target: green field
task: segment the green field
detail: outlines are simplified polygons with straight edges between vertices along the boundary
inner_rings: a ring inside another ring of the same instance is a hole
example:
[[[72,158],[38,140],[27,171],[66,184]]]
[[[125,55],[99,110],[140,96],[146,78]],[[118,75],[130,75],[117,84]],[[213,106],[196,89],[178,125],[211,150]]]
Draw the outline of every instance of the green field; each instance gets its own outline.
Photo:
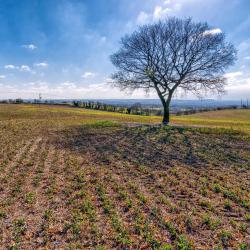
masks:
[[[137,124],[143,123],[148,124],[159,124],[161,121],[161,117],[155,116],[143,116],[122,114],[110,112],[91,110],[58,106],[48,106],[40,105],[42,106],[22,105],[1,105],[0,111],[1,119],[9,119],[9,110],[10,110],[15,119],[22,120],[28,119],[32,117],[41,120],[49,118],[50,122],[60,122],[63,118],[64,123],[68,121],[70,125],[75,125],[83,123],[94,123],[97,121],[113,121],[122,123]],[[171,115],[171,125],[179,125],[195,127],[224,128],[232,129],[248,133],[250,133],[250,109],[246,109],[244,110],[230,110],[212,111],[194,114],[195,115],[187,115],[179,116]]]
[[[250,110],[226,110],[186,116],[173,116],[171,126],[146,126],[142,124],[160,124],[161,117],[147,117],[81,109],[71,107],[35,105],[0,105],[0,249],[156,249],[160,250],[223,249],[232,249],[247,250],[249,245],[250,206],[249,202],[250,176]]]
[[[173,119],[173,123],[187,125],[211,127],[228,128],[242,131],[248,133],[250,133],[250,109],[241,110],[243,109],[239,110],[231,110],[211,111],[202,113],[198,113],[193,115],[181,116],[178,117],[174,116]]]

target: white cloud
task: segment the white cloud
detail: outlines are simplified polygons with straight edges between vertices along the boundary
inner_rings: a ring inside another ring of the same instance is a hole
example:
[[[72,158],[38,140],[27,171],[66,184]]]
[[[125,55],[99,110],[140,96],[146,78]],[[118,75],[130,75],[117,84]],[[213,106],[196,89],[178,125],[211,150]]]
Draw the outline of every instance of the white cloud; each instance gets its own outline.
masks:
[[[4,68],[7,69],[14,69],[19,68],[17,66],[10,64],[6,65],[4,65]]]
[[[41,62],[39,63],[35,63],[34,66],[39,67],[43,67],[44,68],[48,67],[48,64],[45,62]]]
[[[166,18],[169,14],[173,14],[176,13],[181,10],[182,6],[182,4],[176,1],[173,4],[171,0],[166,0],[165,2],[164,0],[164,5],[167,5],[167,7],[160,6],[155,6],[153,14],[153,20],[160,20],[158,19]]]
[[[90,78],[95,76],[96,74],[92,72],[85,72],[82,76],[82,78]]]
[[[4,75],[0,75],[0,79],[5,79],[7,77]]]
[[[30,67],[27,65],[16,66],[11,64],[7,65],[4,65],[4,68],[7,69],[12,69],[10,70],[14,69],[19,70],[21,72],[30,72],[34,74],[35,72],[36,71],[32,71]]]
[[[157,21],[161,19],[165,18],[170,14],[172,15],[177,13],[177,12],[181,10],[183,4],[176,2],[175,3],[169,0],[165,0],[162,5],[156,5],[151,13],[147,13],[143,11],[141,11],[137,17],[136,22],[136,23],[140,25],[145,24],[151,22]]]
[[[114,87],[106,81],[101,83],[89,84],[88,85],[69,81],[63,82],[56,84],[56,85],[48,82],[38,81],[33,82],[20,83],[17,85],[9,85],[5,84],[1,86],[0,83],[0,99],[4,98],[8,99],[21,97],[22,98],[37,98],[38,93],[42,94],[43,99],[69,99],[73,98],[78,99],[94,99],[117,98],[145,98],[145,92],[142,90],[137,90],[133,93],[129,92],[123,92],[118,89]],[[155,94],[154,96],[148,96],[150,97],[157,98]]]
[[[62,83],[59,85],[59,89],[61,87],[72,88],[76,88],[77,87],[75,83],[73,82],[71,82],[67,81]]]
[[[238,77],[243,75],[243,72],[239,71],[235,72],[232,72],[224,74],[224,77],[228,79],[230,79]]]
[[[214,29],[208,30],[203,33],[204,36],[209,35],[214,35],[222,33],[222,30],[218,28],[216,28]]]
[[[37,48],[38,47],[33,44],[24,44],[26,45],[22,45],[22,47],[30,50],[33,50]]]
[[[238,79],[236,78],[231,80],[229,84],[226,88],[227,92],[227,98],[230,99],[249,99],[250,87],[250,75],[249,75],[245,78]]]
[[[172,11],[172,9],[167,7],[168,8],[164,8],[161,6],[156,6],[153,13],[153,19],[157,20],[165,17]]]
[[[30,72],[31,70],[29,66],[27,65],[21,65],[19,69],[21,72]]]
[[[243,58],[246,60],[250,60],[250,56],[247,56]]]
[[[164,2],[164,6],[165,5],[171,4],[171,0],[165,0]]]
[[[128,91],[124,93],[117,88],[113,88],[111,84],[108,84],[109,80],[107,79],[105,82],[87,85],[69,81],[63,82],[56,84],[52,84],[51,82],[37,81],[24,83],[20,83],[15,85],[3,84],[0,83],[0,99],[19,98],[17,97],[26,98],[38,98],[38,93],[42,93],[43,99],[69,99],[73,98],[78,99],[86,99],[125,98],[130,98],[134,99],[139,98],[158,98],[155,92],[153,91],[148,94],[147,96],[143,90],[137,90],[132,93]],[[231,84],[227,85],[227,90],[228,92],[224,99],[232,99],[249,98],[250,84],[250,74],[244,78],[238,79],[231,81]],[[178,98],[194,98],[193,96],[189,97],[189,96],[178,96]],[[209,96],[212,98],[217,98],[214,96]]]
[[[149,22],[150,18],[150,15],[149,15],[143,11],[141,11],[138,16],[137,19],[137,21],[136,22],[140,25],[144,24],[148,22]]]

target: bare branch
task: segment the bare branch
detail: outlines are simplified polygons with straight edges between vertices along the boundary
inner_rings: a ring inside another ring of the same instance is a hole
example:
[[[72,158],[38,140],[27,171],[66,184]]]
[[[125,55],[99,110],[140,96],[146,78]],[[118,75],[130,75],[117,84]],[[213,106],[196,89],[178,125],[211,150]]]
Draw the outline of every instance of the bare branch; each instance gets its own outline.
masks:
[[[236,51],[233,45],[225,41],[225,35],[222,33],[216,33],[208,32],[214,28],[205,23],[194,23],[191,18],[183,19],[173,18],[169,18],[155,24],[142,26],[130,36],[126,36],[121,39],[121,46],[120,50],[111,56],[111,61],[118,70],[112,77],[114,84],[122,89],[137,89],[141,88],[146,90],[155,89],[165,109],[170,102],[173,95],[177,88],[181,88],[185,91],[191,91],[199,95],[204,91],[213,91],[222,92],[226,83],[225,79],[222,76],[227,68],[234,63],[236,56]]]

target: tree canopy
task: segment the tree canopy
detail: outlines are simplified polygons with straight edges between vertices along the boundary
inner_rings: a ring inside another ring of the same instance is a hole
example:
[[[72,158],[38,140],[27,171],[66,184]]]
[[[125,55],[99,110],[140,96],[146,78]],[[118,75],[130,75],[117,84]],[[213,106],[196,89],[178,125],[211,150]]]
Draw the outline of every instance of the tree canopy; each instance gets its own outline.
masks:
[[[220,29],[216,29],[210,26],[206,23],[198,22],[194,22],[191,18],[181,19],[172,17],[157,23],[142,26],[130,35],[124,36],[121,40],[121,46],[119,50],[111,56],[111,60],[117,71],[112,76],[114,85],[124,89],[144,89],[148,91],[151,89],[155,89],[164,107],[164,112],[163,123],[169,123],[169,108],[171,100],[177,88],[180,88],[185,91],[191,91],[197,95],[199,95],[205,91],[214,91],[223,92],[226,82],[223,76],[226,69],[233,64],[236,58],[236,51],[233,45],[225,41],[225,35]]]

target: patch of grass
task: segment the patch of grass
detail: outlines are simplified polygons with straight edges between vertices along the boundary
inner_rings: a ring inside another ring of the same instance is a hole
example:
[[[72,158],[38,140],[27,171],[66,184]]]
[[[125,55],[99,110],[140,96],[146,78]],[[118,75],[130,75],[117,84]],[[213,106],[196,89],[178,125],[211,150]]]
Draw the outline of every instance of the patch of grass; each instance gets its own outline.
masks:
[[[224,247],[228,247],[230,243],[230,240],[233,238],[231,232],[224,230],[223,229],[220,233],[220,238]]]
[[[79,239],[80,236],[82,223],[84,219],[80,211],[78,210],[74,210],[72,215],[72,219],[71,223],[66,223],[65,225],[65,229],[67,230],[71,229],[71,230],[73,237],[74,240]]]
[[[248,222],[250,222],[250,214],[246,214],[245,216],[245,220]]]
[[[25,203],[30,204],[31,204],[35,203],[36,199],[36,193],[32,192],[28,192],[25,196]]]
[[[191,244],[186,237],[187,236],[181,235],[180,235],[177,240],[177,241],[176,245],[178,250],[192,250],[193,248]]]
[[[97,121],[93,123],[87,125],[83,125],[86,127],[91,128],[107,128],[120,127],[121,125],[121,124],[115,121],[105,120],[103,121]]]
[[[223,192],[224,197],[236,202],[241,206],[244,207],[248,208],[249,206],[249,201],[245,200],[244,201],[241,197],[231,190],[228,190],[224,189]]]
[[[52,219],[53,215],[53,214],[52,210],[48,209],[46,210],[45,211],[43,217],[46,221],[50,221]]]
[[[101,185],[99,185],[96,190],[103,205],[104,213],[108,214],[110,218],[112,226],[116,233],[116,241],[124,247],[126,247],[130,245],[131,244],[131,240],[129,234],[127,230],[123,224],[116,211],[114,206],[107,195],[106,192],[105,188]]]
[[[213,186],[212,187],[214,192],[216,193],[220,193],[222,191],[222,187],[218,184],[213,184]]]
[[[246,243],[240,243],[239,248],[239,250],[248,250],[248,244]]]
[[[205,226],[206,225],[209,229],[214,230],[221,224],[220,220],[216,219],[218,220],[213,220],[208,214],[204,214],[206,215],[203,215],[202,222]]]
[[[224,208],[229,211],[233,210],[232,209],[232,203],[230,201],[226,200],[224,204]]]
[[[22,218],[20,218],[14,221],[13,229],[15,240],[18,241],[20,240],[20,236],[23,235],[24,235],[25,231],[26,233],[27,227],[25,220]]]
[[[239,228],[240,231],[244,233],[247,233],[248,227],[249,226],[245,223],[240,223]]]
[[[178,232],[178,231],[174,225],[171,221],[169,221],[165,223],[165,225],[169,233],[172,240],[175,240],[177,238]]]
[[[6,212],[4,210],[0,209],[0,220],[2,218],[6,218],[7,216]]]
[[[158,248],[155,249],[159,250],[173,250],[173,246],[172,246],[169,244],[164,244]]]
[[[199,205],[203,208],[207,208],[209,210],[214,211],[214,208],[210,202],[210,201],[205,200],[201,200],[200,202],[199,200]]]
[[[81,208],[81,211],[87,214],[90,221],[91,222],[93,223],[96,219],[96,213],[93,205],[91,201],[87,198],[85,198],[81,205],[80,210]]]

